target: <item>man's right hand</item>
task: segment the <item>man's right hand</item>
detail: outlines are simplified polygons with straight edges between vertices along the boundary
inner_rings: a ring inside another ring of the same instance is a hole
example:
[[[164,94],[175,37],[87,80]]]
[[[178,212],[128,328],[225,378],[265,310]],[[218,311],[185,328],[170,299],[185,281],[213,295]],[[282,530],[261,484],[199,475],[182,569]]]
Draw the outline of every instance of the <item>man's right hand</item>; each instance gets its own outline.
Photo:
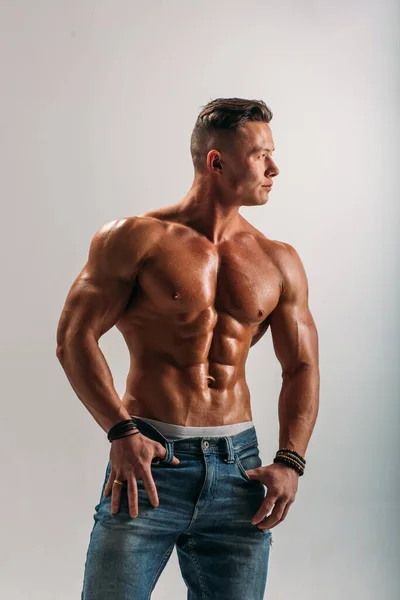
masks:
[[[148,438],[140,433],[115,439],[111,444],[110,458],[111,464],[111,471],[104,492],[104,498],[111,494],[111,513],[116,514],[119,510],[122,485],[114,483],[115,479],[127,483],[128,504],[130,517],[134,518],[138,516],[138,500],[137,479],[142,479],[151,504],[156,508],[159,504],[158,496],[151,470],[151,462],[154,457],[165,458],[166,450],[161,444]],[[179,459],[174,456],[170,464],[179,464]]]

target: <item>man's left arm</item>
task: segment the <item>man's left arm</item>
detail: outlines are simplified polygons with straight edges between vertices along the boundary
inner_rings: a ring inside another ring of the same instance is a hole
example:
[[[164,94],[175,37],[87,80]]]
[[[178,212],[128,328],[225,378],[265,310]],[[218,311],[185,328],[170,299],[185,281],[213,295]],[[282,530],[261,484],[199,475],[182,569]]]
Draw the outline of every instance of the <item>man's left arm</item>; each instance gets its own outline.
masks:
[[[285,252],[281,255],[280,264],[282,275],[282,291],[278,304],[268,318],[275,353],[282,367],[282,387],[279,398],[278,412],[279,418],[279,449],[287,448],[296,452],[304,458],[306,451],[317,417],[319,406],[319,390],[320,386],[317,330],[308,305],[308,284],[306,274],[300,258],[295,249],[288,244],[284,244]],[[274,463],[271,465],[248,471],[248,475],[252,478],[261,480],[267,486],[268,491],[264,501],[252,520],[261,530],[275,526],[285,518],[291,504],[294,500],[298,485],[298,473],[291,467],[281,463]],[[265,516],[275,506],[270,516]]]
[[[279,436],[279,448],[288,448],[295,451],[304,457],[317,417],[319,406],[319,392],[320,386],[317,330],[308,305],[308,283],[303,265],[295,249],[286,243],[288,251],[282,263],[283,281],[283,290],[278,304],[269,317],[272,339],[275,353],[282,367],[282,388],[280,393],[278,409],[280,429]]]

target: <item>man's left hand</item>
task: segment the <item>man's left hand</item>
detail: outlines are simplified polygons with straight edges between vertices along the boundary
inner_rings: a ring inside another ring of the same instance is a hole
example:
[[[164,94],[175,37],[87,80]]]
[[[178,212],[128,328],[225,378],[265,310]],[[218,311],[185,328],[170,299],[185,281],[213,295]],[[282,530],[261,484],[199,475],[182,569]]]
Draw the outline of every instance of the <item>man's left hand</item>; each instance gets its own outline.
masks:
[[[261,481],[267,488],[267,493],[259,509],[250,522],[263,531],[272,528],[282,522],[285,518],[291,505],[294,501],[298,487],[298,482],[299,474],[292,468],[281,463],[273,463],[273,464],[252,469],[246,471],[247,475],[252,479]],[[268,513],[272,510],[271,514],[267,517]]]

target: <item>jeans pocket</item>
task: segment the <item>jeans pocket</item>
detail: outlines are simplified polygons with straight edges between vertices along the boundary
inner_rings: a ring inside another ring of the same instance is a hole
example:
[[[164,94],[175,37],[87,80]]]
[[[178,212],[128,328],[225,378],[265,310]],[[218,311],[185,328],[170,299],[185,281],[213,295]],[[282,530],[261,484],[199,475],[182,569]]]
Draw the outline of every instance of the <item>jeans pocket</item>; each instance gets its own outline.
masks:
[[[242,450],[235,453],[236,463],[239,472],[242,477],[248,482],[255,482],[258,480],[252,480],[245,471],[260,467],[262,465],[262,461],[259,455],[259,451],[258,446],[253,446]]]

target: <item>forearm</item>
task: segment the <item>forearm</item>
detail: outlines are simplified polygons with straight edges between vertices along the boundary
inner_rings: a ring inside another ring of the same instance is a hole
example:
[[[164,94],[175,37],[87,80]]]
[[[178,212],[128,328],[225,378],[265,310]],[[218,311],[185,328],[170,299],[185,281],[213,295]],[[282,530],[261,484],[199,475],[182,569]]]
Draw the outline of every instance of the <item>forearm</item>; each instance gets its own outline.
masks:
[[[103,430],[107,432],[113,425],[125,419],[129,419],[130,415],[122,403],[115,389],[111,372],[103,354],[94,336],[89,334],[84,336],[80,335],[73,339],[66,337],[57,348],[57,356],[75,393]]]
[[[298,369],[295,374],[283,376],[283,382],[281,392],[279,398],[279,422],[280,426],[279,437],[279,448],[288,448],[297,452],[304,457],[317,417],[319,405],[319,393],[320,383],[319,370],[317,366],[312,366],[307,365]]]

